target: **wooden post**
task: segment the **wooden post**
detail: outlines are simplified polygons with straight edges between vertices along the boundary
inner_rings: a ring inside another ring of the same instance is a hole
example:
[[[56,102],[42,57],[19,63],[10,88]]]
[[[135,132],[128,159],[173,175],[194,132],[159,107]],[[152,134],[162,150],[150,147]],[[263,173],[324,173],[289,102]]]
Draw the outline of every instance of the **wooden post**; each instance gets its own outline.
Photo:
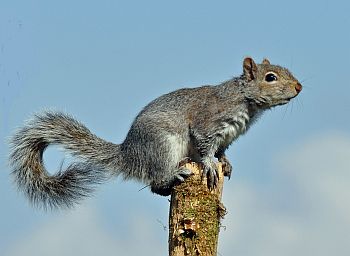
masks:
[[[219,179],[217,187],[211,191],[208,190],[206,178],[202,180],[201,177],[202,170],[200,165],[196,163],[188,163],[184,166],[194,172],[194,175],[190,177],[183,183],[174,188],[171,195],[171,202],[169,214],[169,256],[217,256],[217,249],[218,237],[220,226],[220,221],[227,212],[221,201],[224,177],[222,170],[222,165],[218,163],[218,169]]]

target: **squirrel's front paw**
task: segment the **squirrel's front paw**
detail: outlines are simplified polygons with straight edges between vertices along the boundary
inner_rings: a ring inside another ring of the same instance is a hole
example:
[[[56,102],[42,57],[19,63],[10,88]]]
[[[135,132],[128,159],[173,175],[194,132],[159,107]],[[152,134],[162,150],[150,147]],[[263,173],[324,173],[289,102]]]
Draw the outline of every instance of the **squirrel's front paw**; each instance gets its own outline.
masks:
[[[203,167],[202,179],[205,177],[207,177],[207,183],[209,190],[210,190],[214,189],[217,185],[218,181],[218,172],[216,164],[210,159],[204,159],[202,162],[204,169]]]
[[[230,179],[232,172],[232,168],[233,170],[232,166],[226,156],[225,155],[219,158],[219,162],[222,163],[222,167],[224,175],[228,177],[228,179]]]

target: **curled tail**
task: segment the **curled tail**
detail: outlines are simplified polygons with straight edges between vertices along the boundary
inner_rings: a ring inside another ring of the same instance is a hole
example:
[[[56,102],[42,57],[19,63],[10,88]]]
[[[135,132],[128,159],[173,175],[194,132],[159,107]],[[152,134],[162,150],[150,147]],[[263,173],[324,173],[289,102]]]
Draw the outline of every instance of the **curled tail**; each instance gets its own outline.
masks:
[[[93,134],[82,124],[71,117],[61,113],[47,112],[37,116],[29,122],[14,135],[11,141],[12,145],[12,150],[10,156],[10,164],[12,168],[12,173],[20,190],[24,192],[33,204],[45,208],[70,207],[84,197],[90,195],[94,188],[94,185],[99,184],[112,174],[118,174],[121,158],[120,145],[104,141]],[[43,151],[51,144],[55,144],[61,146],[75,156],[81,159],[81,162],[71,164],[66,170],[60,171],[51,176],[46,170],[43,163]]]

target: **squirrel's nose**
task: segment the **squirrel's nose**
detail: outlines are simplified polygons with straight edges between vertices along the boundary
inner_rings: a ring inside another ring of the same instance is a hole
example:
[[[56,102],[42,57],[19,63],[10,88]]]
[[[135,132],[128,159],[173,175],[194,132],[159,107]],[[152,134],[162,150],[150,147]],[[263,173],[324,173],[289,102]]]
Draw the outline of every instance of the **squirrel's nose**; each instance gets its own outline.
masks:
[[[299,93],[300,93],[300,92],[302,89],[302,85],[298,82],[295,87],[296,92]]]

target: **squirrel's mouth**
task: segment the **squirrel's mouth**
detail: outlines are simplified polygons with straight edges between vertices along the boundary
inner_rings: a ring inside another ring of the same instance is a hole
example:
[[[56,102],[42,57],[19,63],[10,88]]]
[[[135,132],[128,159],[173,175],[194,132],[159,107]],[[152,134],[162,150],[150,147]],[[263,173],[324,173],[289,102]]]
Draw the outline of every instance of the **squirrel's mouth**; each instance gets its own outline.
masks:
[[[299,94],[297,94],[291,97],[286,98],[279,101],[276,105],[276,106],[279,105],[284,105],[288,103],[294,98]]]
[[[290,99],[284,99],[286,100],[282,100],[278,102],[275,104],[274,103],[274,107],[277,106],[285,105],[285,104],[289,103]]]

